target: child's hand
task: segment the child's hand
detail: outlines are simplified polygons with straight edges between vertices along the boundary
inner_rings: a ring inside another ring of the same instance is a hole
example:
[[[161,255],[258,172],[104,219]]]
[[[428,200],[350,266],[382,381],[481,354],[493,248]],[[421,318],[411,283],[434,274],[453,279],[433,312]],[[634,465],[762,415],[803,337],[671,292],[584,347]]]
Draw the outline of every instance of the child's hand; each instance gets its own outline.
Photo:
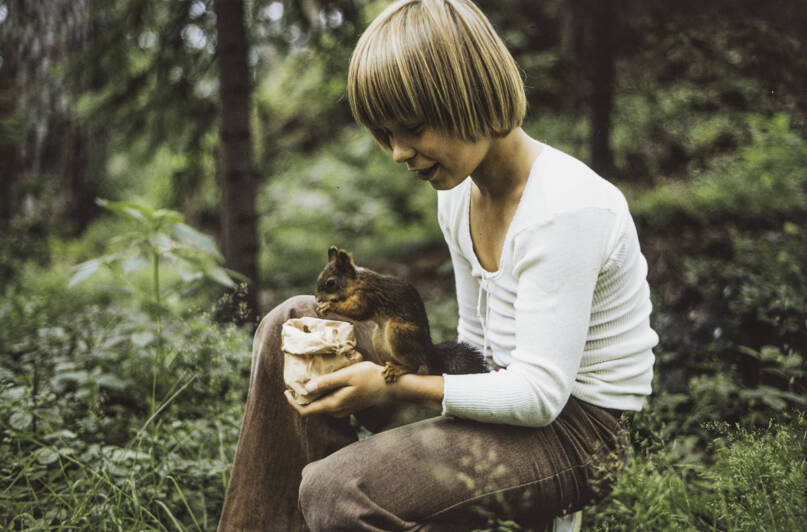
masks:
[[[339,418],[348,416],[360,410],[387,402],[392,400],[390,386],[385,383],[383,373],[384,367],[369,361],[363,361],[319,377],[309,382],[305,387],[311,392],[332,392],[306,405],[300,405],[294,400],[289,391],[285,392],[286,398],[294,409],[302,416],[325,413]]]

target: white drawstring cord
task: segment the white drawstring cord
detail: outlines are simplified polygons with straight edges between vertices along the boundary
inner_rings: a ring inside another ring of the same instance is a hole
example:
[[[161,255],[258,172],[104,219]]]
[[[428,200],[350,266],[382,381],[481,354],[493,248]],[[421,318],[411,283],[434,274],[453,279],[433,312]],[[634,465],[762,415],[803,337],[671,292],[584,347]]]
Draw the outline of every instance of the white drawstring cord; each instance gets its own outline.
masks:
[[[482,354],[485,359],[492,360],[492,357],[488,357],[487,353],[488,345],[487,324],[490,314],[490,307],[489,303],[490,297],[489,286],[489,282],[487,278],[481,276],[478,294],[476,309],[476,314],[481,324],[483,335],[483,347]],[[485,318],[482,317],[481,308],[482,293],[485,292]]]

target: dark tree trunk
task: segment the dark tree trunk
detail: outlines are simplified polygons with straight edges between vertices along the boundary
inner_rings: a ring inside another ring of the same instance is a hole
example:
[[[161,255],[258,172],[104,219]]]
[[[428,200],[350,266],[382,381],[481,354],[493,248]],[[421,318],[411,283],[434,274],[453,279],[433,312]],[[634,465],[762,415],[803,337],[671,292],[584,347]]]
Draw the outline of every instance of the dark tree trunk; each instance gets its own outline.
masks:
[[[223,251],[227,267],[248,277],[250,281],[246,296],[236,298],[248,305],[250,314],[246,319],[254,318],[257,307],[257,256],[258,252],[255,203],[257,176],[253,166],[250,124],[250,82],[247,62],[248,46],[244,16],[243,0],[215,0],[214,5],[216,17],[218,63],[221,105],[220,136],[220,180],[222,196],[221,212]],[[228,313],[234,316],[234,309]]]
[[[583,88],[582,93],[578,93],[577,97],[585,100],[590,119],[590,134],[589,138],[590,154],[589,165],[602,176],[609,177],[613,172],[613,158],[610,143],[614,94],[616,45],[618,17],[614,0],[571,0],[566,3],[561,18],[560,46],[562,53],[571,59],[571,63],[577,72],[565,81],[579,83]]]
[[[3,59],[3,63],[0,67],[0,228],[11,220],[14,210],[14,188],[19,176],[19,139],[14,137],[18,136],[16,95],[14,84],[17,73],[15,57],[10,40],[3,38],[0,42],[0,55]]]
[[[70,119],[66,124],[62,139],[62,189],[63,201],[62,212],[64,217],[74,221],[74,230],[75,234],[82,232],[97,214],[97,207],[94,202],[97,187],[91,180],[89,174],[89,159],[87,134],[80,126]],[[102,149],[100,143],[95,149]]]
[[[613,159],[610,142],[610,136],[612,125],[612,113],[614,94],[615,39],[617,19],[613,0],[599,0],[592,5],[595,12],[593,28],[593,46],[591,57],[592,63],[591,120],[591,163],[594,170],[601,175],[607,177],[613,173]]]

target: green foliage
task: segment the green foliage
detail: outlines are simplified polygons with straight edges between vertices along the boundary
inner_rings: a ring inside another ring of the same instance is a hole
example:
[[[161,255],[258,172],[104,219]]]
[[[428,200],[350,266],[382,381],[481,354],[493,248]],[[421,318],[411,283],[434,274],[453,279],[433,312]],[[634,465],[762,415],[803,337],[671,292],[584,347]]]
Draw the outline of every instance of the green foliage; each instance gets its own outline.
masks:
[[[77,266],[75,274],[68,285],[73,286],[89,278],[103,265],[110,267],[119,266],[123,278],[149,266],[153,268],[153,302],[159,306],[163,291],[159,284],[159,269],[161,261],[190,267],[181,277],[186,282],[198,279],[204,276],[226,287],[234,287],[232,274],[217,265],[224,260],[213,239],[184,223],[184,217],[178,212],[165,209],[156,210],[146,206],[125,202],[111,202],[99,199],[98,204],[116,214],[137,222],[135,231],[118,235],[110,244],[116,246],[120,251],[87,261]]]
[[[637,531],[672,530],[788,531],[801,529],[807,520],[804,498],[807,494],[807,423],[803,413],[787,421],[769,424],[765,430],[734,429],[724,422],[706,425],[713,439],[709,449],[710,457],[708,465],[699,461],[686,463],[669,450],[674,447],[660,445],[642,449],[630,458],[623,475],[612,493],[600,504],[587,510],[584,523],[587,529]],[[653,424],[646,415],[640,422],[646,431]]]
[[[435,343],[443,341],[455,340],[457,336],[458,306],[456,298],[444,298],[435,300],[427,301],[425,304],[430,326],[432,338]]]
[[[655,293],[654,325],[662,340],[656,367],[656,407],[667,424],[669,435],[688,434],[691,446],[702,448],[712,436],[701,428],[705,421],[724,421],[764,427],[773,416],[807,406],[807,380],[805,376],[807,305],[807,234],[804,230],[806,184],[803,170],[807,161],[807,143],[793,131],[786,116],[747,117],[748,142],[731,156],[715,158],[707,171],[688,180],[644,190],[630,189],[628,193],[649,265],[649,281]]]
[[[634,416],[631,429],[635,452],[614,492],[604,501],[586,512],[586,527],[598,530],[790,530],[804,528],[805,516],[805,408],[807,404],[807,383],[805,370],[807,303],[803,296],[807,278],[807,243],[804,233],[807,144],[791,127],[786,116],[749,116],[741,127],[741,146],[732,154],[711,158],[706,170],[687,181],[669,182],[650,189],[633,188],[627,191],[649,264],[651,286],[655,293],[654,326],[661,336],[656,365],[655,393],[645,410]]]
[[[803,416],[788,425],[770,424],[765,432],[731,431],[724,425],[718,425],[717,429],[721,435],[714,441],[715,465],[704,472],[703,479],[712,486],[712,490],[707,499],[708,509],[722,528],[729,530],[797,530],[807,522],[807,508],[804,503],[807,492],[807,425]]]
[[[290,153],[310,153],[323,147],[352,120],[345,98],[345,77],[332,75],[329,55],[315,49],[303,49],[288,55],[264,76],[255,90],[255,101],[256,113],[253,122],[258,140],[256,158],[262,168],[271,169],[277,166],[282,168]]]
[[[183,223],[183,216],[178,212],[165,209],[155,210],[149,207],[125,202],[111,202],[99,199],[98,204],[118,215],[137,222],[136,230],[119,235],[113,239],[112,244],[119,246],[120,251],[87,261],[78,265],[67,287],[72,287],[88,279],[102,266],[107,266],[115,273],[117,278],[128,283],[134,289],[149,312],[156,326],[155,334],[146,331],[138,337],[137,343],[142,347],[154,341],[156,345],[152,374],[152,414],[157,409],[156,396],[159,376],[166,363],[166,352],[163,345],[163,316],[165,309],[163,302],[168,292],[161,284],[160,269],[163,263],[180,263],[190,267],[181,272],[180,282],[175,285],[181,286],[197,280],[205,276],[226,287],[231,288],[236,286],[231,278],[235,272],[225,270],[217,265],[224,260],[212,238]],[[135,283],[129,282],[129,276],[146,267],[151,268],[150,291],[143,290]]]
[[[755,225],[767,227],[784,217],[796,217],[803,219],[807,197],[804,169],[807,165],[807,142],[791,127],[788,115],[781,114],[769,119],[758,116],[749,116],[744,127],[750,136],[749,143],[738,149],[732,157],[714,159],[706,170],[695,175],[692,180],[663,183],[651,190],[627,190],[633,215],[642,226],[661,233],[666,229],[680,231],[687,226],[702,227],[708,224],[742,223],[744,227]]]
[[[326,251],[330,245],[337,245],[352,251],[357,260],[366,264],[383,257],[399,255],[413,248],[440,239],[439,229],[433,221],[436,214],[436,199],[434,191],[414,181],[414,177],[392,162],[391,157],[380,149],[368,133],[351,130],[320,152],[317,157],[297,160],[287,170],[277,174],[264,190],[259,203],[261,210],[260,238],[265,244],[261,259],[261,268],[276,286],[293,291],[311,291],[313,281],[327,260]]]
[[[207,314],[197,311],[182,320],[170,314],[164,323],[166,360],[157,388],[158,402],[152,414],[146,399],[152,391],[152,360],[157,349],[148,314],[115,298],[114,293],[87,285],[67,289],[67,274],[32,269],[23,274],[19,287],[8,291],[0,304],[4,326],[0,334],[0,424],[3,434],[0,444],[0,521],[14,529],[78,528],[84,530],[101,530],[113,527],[130,530],[213,529],[218,517],[243,406],[243,389],[248,370],[249,332],[213,322]]]

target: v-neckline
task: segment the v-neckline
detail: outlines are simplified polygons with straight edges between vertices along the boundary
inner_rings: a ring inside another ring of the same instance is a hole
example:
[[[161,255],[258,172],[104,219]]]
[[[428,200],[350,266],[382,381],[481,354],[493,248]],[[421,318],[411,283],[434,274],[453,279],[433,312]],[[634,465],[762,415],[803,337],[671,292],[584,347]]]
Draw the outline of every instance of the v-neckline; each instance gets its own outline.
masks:
[[[473,258],[473,262],[474,270],[481,272],[481,275],[486,278],[494,278],[499,276],[502,270],[501,265],[507,249],[507,245],[512,236],[513,227],[521,212],[525,196],[531,186],[538,164],[544,157],[549,146],[540,142],[541,150],[533,161],[514,213],[509,223],[503,239],[497,262],[497,269],[493,271],[486,269],[481,263],[475,249],[471,228],[470,214],[473,185],[473,180],[469,177],[467,181],[466,202],[464,230],[470,250],[470,254]]]

